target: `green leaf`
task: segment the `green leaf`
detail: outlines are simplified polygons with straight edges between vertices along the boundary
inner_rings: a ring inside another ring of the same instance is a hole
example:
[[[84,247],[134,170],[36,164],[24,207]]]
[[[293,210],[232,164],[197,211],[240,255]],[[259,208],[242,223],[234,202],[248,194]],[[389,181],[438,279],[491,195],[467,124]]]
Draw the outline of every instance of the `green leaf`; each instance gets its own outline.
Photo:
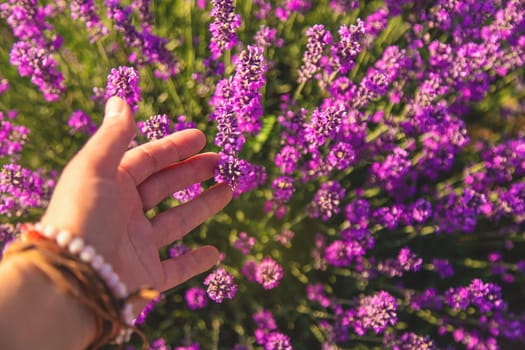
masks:
[[[276,121],[276,116],[272,115],[268,115],[263,118],[263,124],[260,133],[256,137],[249,140],[247,144],[250,150],[254,152],[259,152],[264,144],[268,139],[272,131]]]

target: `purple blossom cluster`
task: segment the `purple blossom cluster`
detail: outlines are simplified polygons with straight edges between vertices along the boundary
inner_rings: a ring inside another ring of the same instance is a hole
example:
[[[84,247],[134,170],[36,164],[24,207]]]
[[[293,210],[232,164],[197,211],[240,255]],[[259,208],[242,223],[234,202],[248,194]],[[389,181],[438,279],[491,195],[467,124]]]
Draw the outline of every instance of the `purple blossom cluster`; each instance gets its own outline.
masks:
[[[136,325],[140,325],[144,324],[148,315],[149,314],[153,311],[155,307],[164,297],[165,296],[161,295],[159,297],[148,302],[148,304],[143,308],[138,316],[134,319],[133,324]]]
[[[55,10],[51,5],[39,6],[37,0],[20,1],[10,0],[0,5],[0,17],[6,20],[17,40],[11,48],[10,57],[10,63],[16,66],[21,77],[30,77],[32,83],[38,87],[47,101],[56,101],[65,90],[63,74],[59,71],[57,62],[53,56],[61,48],[62,38],[54,33],[54,28],[47,20],[56,15]]]
[[[8,163],[4,164],[0,172],[0,191],[1,195],[0,210],[0,214],[9,217],[20,217],[27,214],[28,210],[35,208],[45,208],[49,200],[56,181],[56,172],[47,173],[40,169],[35,172],[23,167],[16,163]]]
[[[217,303],[221,303],[226,299],[233,299],[233,298],[237,292],[237,285],[234,283],[233,276],[227,272],[224,268],[220,267],[214,271],[207,276],[204,281],[204,285],[207,286],[207,293],[210,299]]]
[[[387,292],[385,291],[381,291],[371,296],[365,297],[361,299],[355,315],[353,316],[354,320],[353,324],[356,333],[361,335],[365,334],[367,330],[372,330],[376,333],[382,333],[390,325],[392,326],[396,324],[397,320],[397,311],[398,305],[396,299]]]
[[[234,12],[233,0],[211,0],[213,7],[209,15],[214,18],[214,21],[208,26],[212,36],[209,45],[212,59],[216,60],[222,55],[225,50],[230,50],[237,44],[238,40],[236,33],[241,24],[241,16]]]
[[[270,257],[265,257],[257,266],[255,270],[255,279],[265,290],[269,290],[274,288],[278,286],[280,282],[284,275],[284,271],[281,265],[280,265],[274,260]]]
[[[207,295],[206,297],[206,292],[203,288],[197,287],[193,287],[189,289],[188,289],[185,294],[185,299],[189,309],[194,310],[201,309],[207,306],[208,302]]]
[[[23,148],[27,141],[30,131],[27,127],[13,123],[17,116],[17,112],[13,110],[6,113],[0,111],[0,157],[8,157],[13,160],[15,160],[19,158]]]
[[[245,255],[249,254],[256,242],[256,240],[254,237],[250,236],[245,232],[240,232],[237,239],[235,241],[233,245],[233,247]]]
[[[123,35],[124,40],[127,46],[136,50],[129,57],[129,61],[138,66],[150,65],[154,67],[154,74],[156,78],[166,80],[178,74],[180,70],[179,64],[173,53],[167,48],[168,44],[168,40],[152,33],[152,14],[150,9],[151,1],[134,1],[130,6],[122,6],[119,0],[105,0],[104,2],[107,8],[107,15],[113,22],[114,28]],[[134,26],[133,15],[136,10],[140,19],[140,28]]]
[[[261,127],[262,105],[262,89],[266,83],[265,74],[267,68],[263,54],[263,49],[257,46],[251,45],[241,52],[235,62],[236,71],[232,77],[223,79],[218,83],[213,97],[210,102],[215,110],[211,116],[217,123],[217,132],[214,143],[221,148],[220,159],[216,169],[215,179],[219,182],[225,182],[233,189],[236,196],[251,190],[266,182],[266,174],[262,166],[254,165],[245,160],[238,158],[246,139],[244,134],[253,134],[259,131]]]
[[[70,116],[68,121],[68,125],[70,129],[72,134],[81,133],[90,136],[95,133],[97,129],[97,125],[93,121],[89,115],[81,110],[75,110]]]
[[[98,14],[98,9],[94,1],[95,0],[74,0],[70,2],[70,6],[71,18],[77,20],[84,22],[89,33],[90,38],[90,42],[94,43],[102,37],[106,36],[109,32],[108,28],[102,23]]]
[[[1,95],[6,92],[9,88],[9,81],[5,78],[0,75],[0,95]]]
[[[12,241],[16,236],[17,232],[19,232],[18,228],[14,225],[10,224],[0,224],[0,260],[2,257],[4,248],[8,245],[10,241]]]
[[[501,291],[501,287],[491,283],[485,283],[479,279],[475,279],[466,287],[450,288],[445,295],[446,303],[452,308],[456,310],[465,310],[468,306],[473,305],[481,312],[485,313],[496,310],[500,310],[506,307],[506,303],[502,300]]]
[[[268,310],[262,310],[253,314],[253,319],[257,326],[255,332],[256,341],[259,345],[264,346],[264,350],[291,350],[293,349],[290,342],[290,338],[286,335],[280,332],[277,326],[277,324],[272,313]]]
[[[141,92],[139,84],[139,71],[133,67],[124,66],[120,66],[117,68],[112,68],[110,74],[108,75],[105,93],[105,98],[108,99],[113,96],[117,96],[125,100],[129,105],[132,111],[134,112],[138,110],[138,104],[141,99]]]

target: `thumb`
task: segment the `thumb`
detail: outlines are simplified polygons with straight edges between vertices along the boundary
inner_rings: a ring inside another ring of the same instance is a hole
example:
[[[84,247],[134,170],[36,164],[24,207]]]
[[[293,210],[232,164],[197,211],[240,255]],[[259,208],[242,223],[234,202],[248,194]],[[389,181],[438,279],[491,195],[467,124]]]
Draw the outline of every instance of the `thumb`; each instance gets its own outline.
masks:
[[[91,167],[100,175],[106,175],[110,176],[115,174],[118,166],[132,139],[135,134],[133,117],[129,105],[121,98],[114,96],[109,99],[106,104],[104,120],[101,126],[84,147],[81,151],[82,157],[86,157]]]

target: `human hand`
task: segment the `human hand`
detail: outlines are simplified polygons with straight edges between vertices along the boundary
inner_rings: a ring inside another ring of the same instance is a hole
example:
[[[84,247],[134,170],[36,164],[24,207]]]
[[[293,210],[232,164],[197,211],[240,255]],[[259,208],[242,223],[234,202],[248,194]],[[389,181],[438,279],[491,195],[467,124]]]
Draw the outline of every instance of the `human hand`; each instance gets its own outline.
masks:
[[[149,142],[127,151],[128,146],[134,134],[134,123],[129,106],[120,98],[114,97],[107,102],[104,120],[100,128],[65,168],[57,184],[46,212],[41,223],[70,231],[73,235],[80,236],[110,263],[131,292],[145,285],[163,291],[169,289],[213,266],[220,259],[216,247],[206,246],[195,249],[180,257],[161,261],[159,255],[159,249],[181,238],[209,217],[223,208],[231,199],[232,193],[228,186],[221,184],[213,186],[194,200],[158,214],[150,220],[145,216],[145,212],[176,191],[212,177],[218,157],[215,153],[196,154],[205,146],[205,138],[202,132],[194,129],[181,131],[160,140]]]

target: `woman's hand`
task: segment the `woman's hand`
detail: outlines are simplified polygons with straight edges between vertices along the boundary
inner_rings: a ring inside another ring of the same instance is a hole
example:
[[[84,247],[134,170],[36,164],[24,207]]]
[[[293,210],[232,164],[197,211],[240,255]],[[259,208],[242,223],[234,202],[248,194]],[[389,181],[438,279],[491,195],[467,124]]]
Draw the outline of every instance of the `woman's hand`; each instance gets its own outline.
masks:
[[[42,224],[68,230],[74,235],[80,236],[110,263],[130,291],[146,285],[162,291],[173,287],[195,275],[208,269],[218,262],[219,256],[217,249],[211,246],[200,247],[178,258],[161,261],[159,257],[159,249],[183,237],[191,230],[224,207],[231,199],[231,191],[227,185],[217,185],[207,190],[194,200],[161,213],[149,220],[144,213],[175,192],[191,185],[211,178],[218,158],[214,153],[196,154],[205,146],[205,137],[202,132],[194,129],[178,132],[160,140],[150,142],[128,150],[128,146],[134,135],[135,127],[129,106],[121,98],[113,97],[108,101],[102,126],[65,168],[56,187],[47,210],[42,220]]]

